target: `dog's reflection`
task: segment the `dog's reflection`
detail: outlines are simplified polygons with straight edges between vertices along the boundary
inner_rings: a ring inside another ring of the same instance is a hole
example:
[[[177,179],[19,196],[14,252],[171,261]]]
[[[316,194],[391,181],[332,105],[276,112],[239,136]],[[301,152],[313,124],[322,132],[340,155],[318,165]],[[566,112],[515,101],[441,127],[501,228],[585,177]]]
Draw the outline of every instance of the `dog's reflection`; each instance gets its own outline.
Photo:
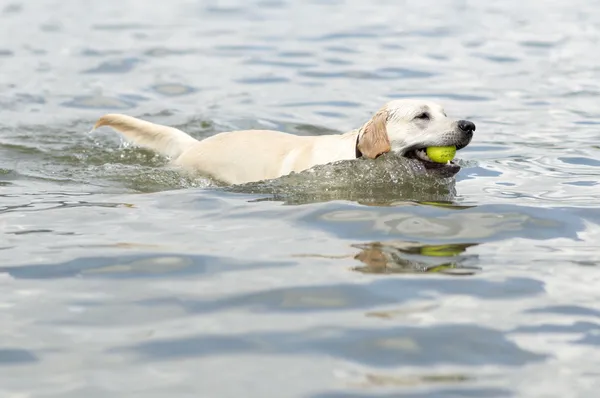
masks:
[[[466,264],[476,259],[477,255],[464,255],[465,251],[470,247],[476,246],[476,243],[469,243],[434,245],[426,245],[416,242],[394,241],[376,242],[351,245],[362,250],[353,258],[360,261],[365,265],[353,267],[354,271],[365,273],[381,274],[394,273],[417,273],[432,272],[465,275],[471,275],[477,272],[480,268]]]

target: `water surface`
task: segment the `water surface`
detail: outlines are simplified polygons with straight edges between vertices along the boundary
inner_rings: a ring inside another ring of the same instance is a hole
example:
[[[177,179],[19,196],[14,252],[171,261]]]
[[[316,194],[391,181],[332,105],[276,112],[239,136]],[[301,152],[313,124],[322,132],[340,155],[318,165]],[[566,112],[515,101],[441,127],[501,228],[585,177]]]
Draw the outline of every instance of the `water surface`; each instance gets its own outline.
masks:
[[[497,3],[463,0],[421,1],[180,0],[151,4],[146,1],[0,1],[0,208],[0,322],[0,396],[5,397],[399,397],[595,397],[600,386],[600,248],[600,89],[597,59],[600,19],[593,1],[506,1]],[[478,125],[472,144],[459,153],[463,167],[454,180],[417,180],[403,172],[393,159],[328,166],[310,173],[233,188],[179,175],[161,156],[126,144],[110,129],[89,130],[102,113],[121,112],[181,128],[199,139],[227,129],[270,128],[306,135],[348,131],[361,125],[387,100],[407,97],[434,99],[443,104],[450,116],[472,120]]]

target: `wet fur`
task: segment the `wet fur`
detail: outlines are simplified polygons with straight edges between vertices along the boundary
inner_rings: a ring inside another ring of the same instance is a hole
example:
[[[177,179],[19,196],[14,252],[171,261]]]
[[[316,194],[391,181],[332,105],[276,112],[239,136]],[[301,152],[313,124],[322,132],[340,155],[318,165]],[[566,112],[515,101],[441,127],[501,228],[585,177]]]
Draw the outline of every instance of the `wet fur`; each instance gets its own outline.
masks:
[[[467,145],[471,139],[458,129],[456,121],[448,118],[442,108],[434,102],[417,100],[396,100],[387,103],[369,120],[360,128],[346,133],[320,136],[300,136],[272,130],[246,130],[223,132],[202,140],[198,140],[175,128],[153,123],[122,114],[106,114],[95,123],[94,129],[104,126],[110,127],[121,133],[130,142],[150,149],[169,157],[173,165],[185,171],[210,177],[228,184],[238,184],[276,178],[294,172],[299,172],[317,165],[356,158],[357,148],[364,157],[375,158],[384,153],[392,151],[402,154],[416,146],[433,146],[456,145],[459,149]],[[423,112],[431,114],[429,122],[414,118]]]

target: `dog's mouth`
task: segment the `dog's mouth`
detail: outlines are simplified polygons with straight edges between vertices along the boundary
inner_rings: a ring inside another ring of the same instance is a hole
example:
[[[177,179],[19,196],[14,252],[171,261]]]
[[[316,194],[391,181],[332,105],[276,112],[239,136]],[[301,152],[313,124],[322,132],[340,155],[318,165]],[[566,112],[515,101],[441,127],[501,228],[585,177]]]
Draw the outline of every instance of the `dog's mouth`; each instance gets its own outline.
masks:
[[[460,167],[454,159],[450,160],[445,163],[440,163],[432,161],[427,154],[426,147],[418,147],[410,149],[403,154],[404,157],[418,161],[428,170],[440,170],[446,172],[450,172],[457,173],[460,169]],[[457,146],[457,150],[463,149]]]

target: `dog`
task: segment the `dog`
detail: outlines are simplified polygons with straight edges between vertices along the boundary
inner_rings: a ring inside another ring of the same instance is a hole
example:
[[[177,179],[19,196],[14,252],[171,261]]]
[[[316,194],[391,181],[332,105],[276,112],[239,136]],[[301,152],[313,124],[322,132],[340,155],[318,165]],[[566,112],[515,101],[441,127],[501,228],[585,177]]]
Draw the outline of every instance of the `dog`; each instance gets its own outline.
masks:
[[[443,169],[446,175],[455,175],[461,168],[453,161],[443,164],[432,162],[426,154],[426,148],[432,146],[456,146],[457,150],[464,149],[471,141],[476,127],[473,122],[466,120],[455,120],[448,117],[440,105],[431,101],[403,99],[389,101],[382,107],[360,128],[341,134],[314,136],[301,136],[273,130],[244,130],[223,132],[199,141],[178,129],[153,123],[122,114],[107,114],[99,118],[94,127],[108,126],[119,132],[130,142],[155,151],[170,158],[172,165],[192,173],[201,175],[231,185],[274,179],[291,173],[304,171],[314,166],[364,157],[374,159],[385,153],[392,152],[421,163],[427,169]]]

